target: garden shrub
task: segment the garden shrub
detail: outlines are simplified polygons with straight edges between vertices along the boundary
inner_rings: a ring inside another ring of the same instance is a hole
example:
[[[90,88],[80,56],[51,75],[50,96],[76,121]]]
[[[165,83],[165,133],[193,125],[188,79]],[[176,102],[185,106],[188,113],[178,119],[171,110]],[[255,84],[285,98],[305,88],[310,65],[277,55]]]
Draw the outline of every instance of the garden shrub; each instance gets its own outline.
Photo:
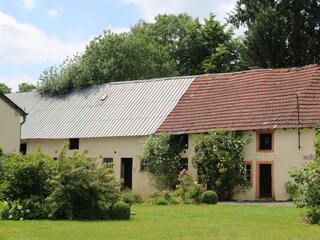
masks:
[[[122,201],[119,201],[117,202],[111,206],[110,211],[110,219],[115,220],[128,220],[130,217],[130,205]]]
[[[146,139],[143,145],[143,152],[140,158],[141,161],[147,164],[146,166],[146,170],[150,175],[150,179],[156,189],[163,190],[173,190],[177,183],[177,176],[181,168],[181,158],[180,154],[184,148],[182,141],[178,140],[177,141],[177,137],[166,134],[160,135],[153,135]]]
[[[314,161],[309,162],[305,164],[300,168],[296,168],[292,169],[289,173],[294,180],[297,185],[299,195],[295,197],[294,202],[298,207],[303,207],[307,208],[307,218],[309,223],[316,224],[320,224],[320,130],[318,126],[316,129],[316,138],[315,142],[316,158]]]
[[[187,171],[187,170],[183,169],[180,173],[178,179],[179,183],[176,187],[175,195],[181,197],[183,201],[183,203],[191,204],[196,203],[201,203],[201,196],[205,189],[203,185],[197,183],[193,177],[192,174]]]
[[[48,179],[52,177],[52,159],[48,156],[44,155],[39,149],[34,153],[30,153],[26,155],[16,154],[10,154],[5,158],[2,159],[1,169],[0,190],[0,199],[13,201],[16,200],[22,200],[30,198],[32,196],[37,195],[43,199],[49,196],[50,192],[48,183]]]
[[[299,189],[297,184],[290,182],[292,181],[287,181],[285,184],[285,186],[286,192],[291,200],[294,200],[298,195],[298,193]]]
[[[218,196],[214,191],[208,190],[209,191],[205,191],[202,196],[202,202],[208,204],[217,204],[218,202]]]
[[[244,138],[240,132],[213,131],[215,132],[210,132],[206,135],[200,135],[195,142],[195,153],[193,157],[193,162],[194,166],[198,171],[198,181],[205,186],[208,190],[212,190],[216,192],[221,200],[230,200],[236,190],[241,190],[247,188],[247,184],[243,159],[244,147],[250,140],[249,138]]]
[[[162,199],[166,200],[167,204],[175,204],[180,203],[178,198],[175,195],[173,191],[165,190],[156,190],[154,191],[148,195],[147,200],[148,203],[152,204],[156,204],[158,200],[158,199]]]
[[[80,154],[75,151],[73,156],[67,159],[66,155],[67,145],[65,145],[56,161],[45,155],[39,149],[34,153],[28,153],[27,155],[15,154],[9,154],[8,157],[2,159],[0,170],[0,184],[1,218],[20,219],[42,219],[46,218],[57,219],[108,219],[110,206],[119,200],[119,184],[115,179],[111,170],[105,167],[101,167],[96,164],[96,159],[87,157],[86,153]]]
[[[93,158],[87,158],[86,153],[80,154],[75,151],[73,156],[68,158],[66,156],[66,152],[67,146],[64,146],[56,162],[55,160],[53,177],[50,181],[51,193],[46,200],[49,210],[49,217],[53,219],[108,219],[108,211],[112,204],[113,204],[119,200],[119,185],[113,175],[112,169],[103,166],[99,167],[97,165],[97,159]]]
[[[121,193],[121,200],[129,204],[130,205],[134,204],[138,204],[143,203],[143,200],[140,194],[132,191],[133,190],[127,189]]]
[[[163,198],[157,198],[156,203],[155,201],[155,205],[168,205],[169,204],[167,200]]]

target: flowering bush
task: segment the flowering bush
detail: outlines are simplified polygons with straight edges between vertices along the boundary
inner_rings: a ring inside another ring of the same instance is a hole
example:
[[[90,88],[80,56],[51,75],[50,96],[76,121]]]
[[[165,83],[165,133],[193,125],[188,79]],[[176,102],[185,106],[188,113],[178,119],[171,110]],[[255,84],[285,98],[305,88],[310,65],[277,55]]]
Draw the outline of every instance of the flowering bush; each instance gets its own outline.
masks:
[[[309,223],[314,224],[320,224],[320,130],[319,125],[316,129],[316,138],[315,142],[316,158],[314,161],[306,163],[300,169],[296,168],[290,171],[290,175],[294,180],[297,185],[296,194],[294,200],[295,204],[299,207],[304,207],[308,209],[307,214],[307,218]]]
[[[205,189],[203,185],[197,183],[193,177],[191,173],[190,173],[185,169],[184,169],[180,172],[178,180],[180,184],[176,186],[176,188],[175,195],[180,196],[182,199],[184,203],[201,203],[201,196]]]

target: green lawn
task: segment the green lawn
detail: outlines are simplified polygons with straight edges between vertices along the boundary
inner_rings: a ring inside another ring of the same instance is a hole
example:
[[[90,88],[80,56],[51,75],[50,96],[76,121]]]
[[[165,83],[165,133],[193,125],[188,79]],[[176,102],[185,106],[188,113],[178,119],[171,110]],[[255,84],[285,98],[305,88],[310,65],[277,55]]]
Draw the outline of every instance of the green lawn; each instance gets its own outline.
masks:
[[[94,221],[90,222],[82,221],[0,221],[0,239],[28,239],[32,240],[41,239],[50,239],[54,240],[65,239],[151,239],[157,240],[162,239],[257,239],[261,240],[266,239],[270,240],[281,239],[304,239],[309,240],[316,239],[320,239],[320,227],[307,225],[302,220],[305,211],[291,206],[268,206],[246,205],[176,205],[174,206],[132,206],[132,211],[136,212],[136,215],[131,217],[131,221]]]

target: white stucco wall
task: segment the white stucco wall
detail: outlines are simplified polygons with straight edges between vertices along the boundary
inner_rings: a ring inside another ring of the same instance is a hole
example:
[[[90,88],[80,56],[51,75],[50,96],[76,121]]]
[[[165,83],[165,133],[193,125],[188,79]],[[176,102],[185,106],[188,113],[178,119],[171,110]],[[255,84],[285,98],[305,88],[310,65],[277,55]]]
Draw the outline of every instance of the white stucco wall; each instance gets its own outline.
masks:
[[[279,129],[274,131],[274,152],[259,152],[256,148],[257,141],[256,136],[256,132],[252,131],[245,133],[251,137],[252,141],[247,147],[246,145],[244,159],[246,161],[252,161],[252,186],[245,194],[236,194],[235,199],[242,200],[255,200],[257,197],[257,185],[259,184],[258,173],[258,166],[259,162],[268,163],[273,163],[273,198],[279,201],[288,199],[284,186],[285,182],[292,180],[289,176],[288,172],[291,168],[300,166],[305,162],[307,162],[315,156],[314,143],[315,132],[314,129],[301,129],[300,141],[301,149],[298,148],[298,129]]]
[[[133,158],[132,181],[132,189],[144,195],[150,192],[151,188],[150,184],[147,179],[147,175],[144,171],[140,171],[140,162],[139,157],[141,153],[142,149],[142,144],[141,142],[143,138],[139,137],[112,137],[108,138],[94,138],[80,139],[79,144],[79,151],[81,152],[88,149],[88,156],[94,156],[109,157],[113,158],[115,176],[120,180],[121,166],[121,158]],[[53,157],[57,157],[64,142],[68,141],[68,139],[54,140],[43,139],[39,140],[34,140],[22,141],[27,143],[27,152],[33,152],[36,150],[37,146],[41,146],[41,150],[45,153]],[[73,150],[68,150],[68,154],[72,154]]]
[[[256,131],[249,131],[245,133],[253,140],[245,147],[244,160],[252,162],[252,185],[250,189],[244,193],[236,194],[234,199],[239,200],[257,200],[257,185],[259,181],[257,172],[259,163],[273,163],[273,199],[279,201],[288,199],[284,186],[285,182],[290,180],[288,172],[291,167],[299,166],[315,155],[313,144],[315,129],[301,129],[301,150],[298,149],[298,138],[297,129],[279,129],[274,131],[274,152],[258,152],[256,148]],[[139,156],[142,151],[142,142],[143,138],[139,137],[113,137],[111,138],[96,138],[80,139],[79,148],[80,151],[89,150],[88,156],[93,156],[112,157],[114,162],[114,167],[115,175],[120,179],[121,167],[121,158],[133,158],[132,186],[133,190],[146,195],[152,188],[149,183],[147,174],[140,170],[140,163]],[[53,157],[57,156],[64,141],[68,141],[68,139],[62,140],[27,140],[27,152],[35,151],[37,145],[41,145],[43,151]],[[182,152],[182,157],[187,157],[189,161],[189,171],[196,177],[196,170],[192,166],[192,156],[194,153],[194,140],[197,135],[189,135],[189,147]],[[73,152],[69,150],[69,155]]]
[[[5,102],[0,98],[0,145],[3,149],[5,153],[14,152],[19,152],[20,144],[20,127],[21,115],[13,108],[8,104]]]

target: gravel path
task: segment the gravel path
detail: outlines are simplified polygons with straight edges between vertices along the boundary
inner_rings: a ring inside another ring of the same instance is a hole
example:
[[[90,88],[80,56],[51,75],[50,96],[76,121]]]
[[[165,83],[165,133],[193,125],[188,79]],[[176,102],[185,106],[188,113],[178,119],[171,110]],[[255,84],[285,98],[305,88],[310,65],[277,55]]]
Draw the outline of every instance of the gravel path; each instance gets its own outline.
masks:
[[[293,202],[289,201],[278,201],[280,202],[272,201],[238,201],[221,201],[223,202],[218,202],[218,204],[223,205],[259,205],[276,206],[294,206]]]

